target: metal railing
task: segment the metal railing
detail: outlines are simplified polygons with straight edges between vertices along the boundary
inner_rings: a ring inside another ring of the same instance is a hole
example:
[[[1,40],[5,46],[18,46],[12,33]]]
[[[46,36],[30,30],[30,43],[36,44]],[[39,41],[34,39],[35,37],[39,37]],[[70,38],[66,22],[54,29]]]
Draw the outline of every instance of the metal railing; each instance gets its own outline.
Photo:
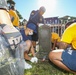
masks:
[[[58,24],[56,25],[49,25],[51,28],[51,32],[55,32],[59,34],[60,38],[63,33],[65,29],[65,25],[63,24]]]

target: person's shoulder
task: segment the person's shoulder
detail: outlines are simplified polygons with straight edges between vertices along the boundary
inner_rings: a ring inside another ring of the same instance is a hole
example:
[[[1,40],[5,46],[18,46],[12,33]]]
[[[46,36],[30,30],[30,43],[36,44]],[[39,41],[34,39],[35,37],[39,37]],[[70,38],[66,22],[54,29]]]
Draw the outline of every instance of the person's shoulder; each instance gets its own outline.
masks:
[[[75,22],[71,24],[67,29],[71,29],[76,28],[76,22]]]
[[[34,15],[35,14],[35,10],[32,10],[31,13],[31,15]]]
[[[32,10],[31,14],[32,13],[37,13],[39,11],[37,10]]]
[[[12,12],[11,8],[8,12]]]
[[[76,26],[76,22],[73,23],[71,24]]]
[[[15,12],[14,11],[10,9],[9,12],[9,13],[14,14]]]
[[[52,32],[52,37],[59,38],[59,34],[54,32]]]
[[[59,35],[57,33],[53,32],[52,31],[52,35]]]

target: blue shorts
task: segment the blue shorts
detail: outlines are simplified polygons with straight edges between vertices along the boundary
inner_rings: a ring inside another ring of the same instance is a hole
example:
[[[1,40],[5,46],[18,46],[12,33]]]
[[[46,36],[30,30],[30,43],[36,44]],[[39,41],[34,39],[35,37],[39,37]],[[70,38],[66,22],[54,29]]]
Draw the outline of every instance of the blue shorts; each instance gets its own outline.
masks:
[[[63,58],[62,63],[65,64],[70,70],[75,71],[76,71],[76,50],[65,50],[64,52],[63,50],[62,56],[62,60]]]

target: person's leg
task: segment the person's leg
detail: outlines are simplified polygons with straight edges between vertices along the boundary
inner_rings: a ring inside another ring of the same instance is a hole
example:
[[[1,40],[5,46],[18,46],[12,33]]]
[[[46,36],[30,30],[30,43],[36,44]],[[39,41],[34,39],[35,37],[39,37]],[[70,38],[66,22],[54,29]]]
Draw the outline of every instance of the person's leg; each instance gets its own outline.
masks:
[[[30,49],[32,44],[30,40],[27,40],[26,43],[26,48],[24,49],[26,49],[24,53],[24,59],[28,60],[32,60],[31,59],[28,54],[28,52]]]
[[[28,51],[30,47],[30,44],[28,39],[25,43],[24,40],[21,45],[20,45],[22,49],[23,51],[24,49],[23,53],[24,52],[23,58],[24,64],[24,69],[31,69],[32,67],[28,62],[27,64],[26,60],[31,60],[31,59],[28,55]]]
[[[55,50],[50,52],[49,54],[49,58],[51,62],[52,62],[59,67],[67,71],[71,72],[72,71],[61,62],[62,60],[61,56],[62,56],[63,49],[60,50]]]
[[[33,33],[32,38],[32,43],[34,48],[36,48],[36,43],[38,40],[38,33]]]
[[[35,54],[35,51],[33,45],[31,45],[31,49],[30,49],[33,56],[34,58]]]
[[[32,41],[33,46],[35,49],[36,45],[36,41]]]

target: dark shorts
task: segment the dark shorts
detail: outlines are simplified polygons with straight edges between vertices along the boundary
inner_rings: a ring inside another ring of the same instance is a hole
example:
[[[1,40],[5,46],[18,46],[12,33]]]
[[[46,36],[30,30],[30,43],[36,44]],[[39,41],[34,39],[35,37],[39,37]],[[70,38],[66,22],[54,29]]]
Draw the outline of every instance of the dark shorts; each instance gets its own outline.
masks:
[[[33,33],[32,37],[32,41],[38,41],[38,33]]]
[[[76,50],[65,50],[64,52],[63,50],[62,57],[63,60],[62,63],[65,64],[70,70],[75,71],[76,71]]]
[[[3,9],[7,10],[8,8],[6,0],[0,0],[0,9]]]
[[[32,37],[32,41],[38,41],[38,26],[36,24],[36,29],[37,33],[34,32],[32,36],[30,37]],[[27,26],[29,24],[28,22]],[[31,25],[33,24],[32,22]],[[34,25],[35,25],[35,24],[34,23]]]

